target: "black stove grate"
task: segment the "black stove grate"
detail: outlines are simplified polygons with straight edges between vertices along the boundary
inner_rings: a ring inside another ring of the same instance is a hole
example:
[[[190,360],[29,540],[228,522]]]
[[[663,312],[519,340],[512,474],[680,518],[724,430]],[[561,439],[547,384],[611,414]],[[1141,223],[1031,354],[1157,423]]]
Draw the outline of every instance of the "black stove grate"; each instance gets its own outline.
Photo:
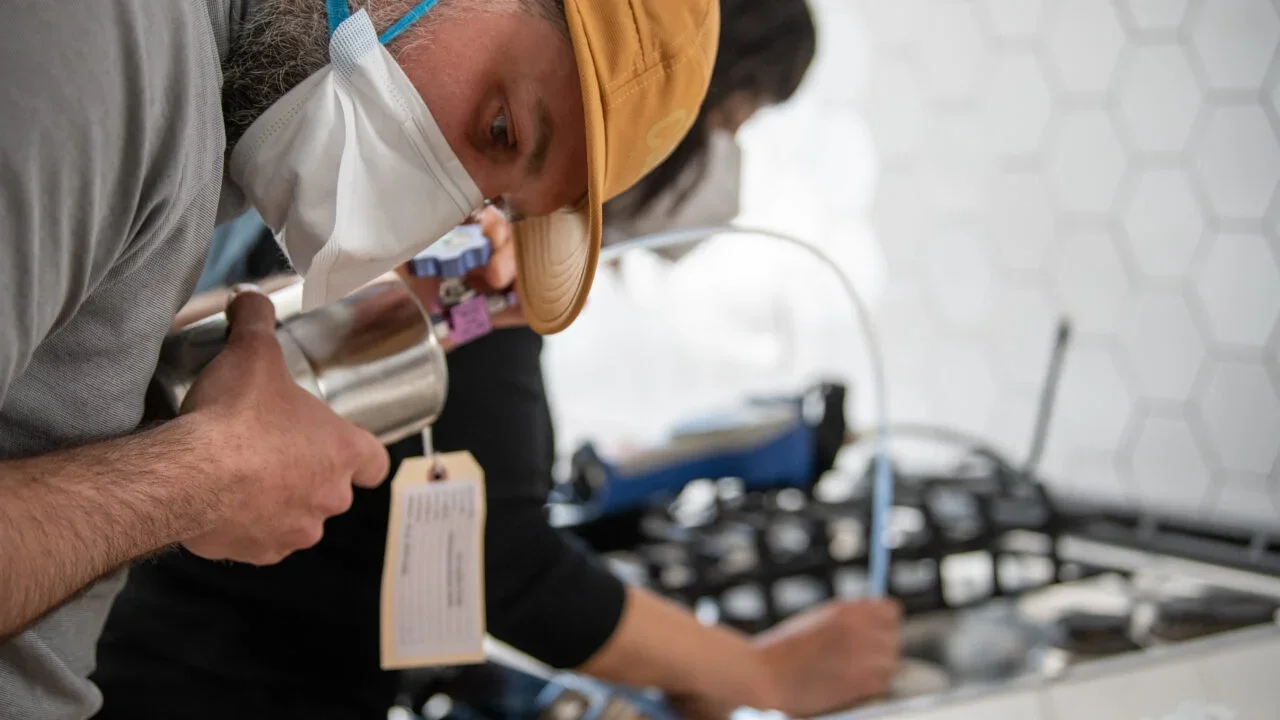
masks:
[[[831,598],[863,596],[866,588],[871,501],[864,493],[835,503],[795,489],[738,494],[730,479],[701,488],[703,499],[692,511],[683,498],[671,506],[601,519],[574,529],[592,547],[611,556],[622,568],[622,573],[683,604],[716,614],[714,619],[750,632],[763,630],[798,612]],[[1056,555],[1057,537],[1067,525],[1041,484],[1015,474],[1004,463],[995,463],[983,474],[898,476],[890,533],[894,556],[889,589],[910,614],[969,607],[1101,571],[1064,562]]]

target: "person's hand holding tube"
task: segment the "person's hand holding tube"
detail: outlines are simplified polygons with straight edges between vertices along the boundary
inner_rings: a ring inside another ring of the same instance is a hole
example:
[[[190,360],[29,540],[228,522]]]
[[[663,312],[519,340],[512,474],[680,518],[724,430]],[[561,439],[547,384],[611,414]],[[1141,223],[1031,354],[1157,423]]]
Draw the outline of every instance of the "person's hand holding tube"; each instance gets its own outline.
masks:
[[[902,610],[897,601],[881,599],[829,602],[799,615],[754,638],[755,647],[776,680],[780,706],[793,716],[802,717],[841,710],[887,694],[900,664],[900,629]]]
[[[751,639],[751,664],[755,667],[752,698],[722,698],[706,693],[674,698],[683,715],[694,720],[726,720],[741,705],[781,711],[790,717],[807,717],[846,710],[886,695],[900,666],[900,639],[901,607],[893,600],[847,600],[823,604],[800,614]]]
[[[635,687],[660,688],[681,716],[693,720],[727,720],[738,707],[777,712],[797,718],[845,710],[886,695],[899,668],[901,644],[901,609],[895,600],[836,600],[808,610],[753,638],[724,625],[705,626],[684,607],[640,587],[630,586],[622,618],[609,641],[578,670],[607,681]]]

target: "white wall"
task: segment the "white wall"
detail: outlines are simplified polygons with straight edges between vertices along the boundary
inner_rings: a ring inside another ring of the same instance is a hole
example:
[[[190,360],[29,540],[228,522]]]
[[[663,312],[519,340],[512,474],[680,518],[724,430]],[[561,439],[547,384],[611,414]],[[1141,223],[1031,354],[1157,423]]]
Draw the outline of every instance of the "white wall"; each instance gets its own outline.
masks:
[[[981,432],[1021,458],[1058,315],[1069,313],[1076,328],[1046,459],[1046,470],[1060,490],[1186,513],[1280,526],[1280,0],[817,0],[821,29],[819,60],[799,97],[745,127],[744,223],[797,233],[833,253],[874,304],[888,363],[893,417],[935,422]],[[824,373],[844,376],[859,388],[857,420],[872,420],[861,344],[835,282],[802,253],[753,237],[718,238],[672,269],[648,256],[630,256],[619,273],[602,272],[584,319],[550,344],[546,359],[563,449],[584,439],[645,438],[684,414],[738,398],[747,390],[791,387]]]

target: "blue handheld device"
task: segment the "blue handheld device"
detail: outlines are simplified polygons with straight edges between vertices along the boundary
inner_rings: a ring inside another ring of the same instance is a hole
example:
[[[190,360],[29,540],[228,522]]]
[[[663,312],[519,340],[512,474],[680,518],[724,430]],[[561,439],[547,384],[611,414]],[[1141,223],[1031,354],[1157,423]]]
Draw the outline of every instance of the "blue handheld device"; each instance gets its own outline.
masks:
[[[664,445],[621,456],[606,457],[589,444],[582,447],[573,457],[572,484],[592,515],[597,517],[640,509],[673,499],[688,484],[699,479],[735,478],[741,480],[745,490],[766,490],[790,487],[807,488],[833,465],[836,454],[845,441],[847,428],[844,415],[845,387],[835,384],[823,384],[799,396],[750,400],[735,411],[702,417],[677,427]]]

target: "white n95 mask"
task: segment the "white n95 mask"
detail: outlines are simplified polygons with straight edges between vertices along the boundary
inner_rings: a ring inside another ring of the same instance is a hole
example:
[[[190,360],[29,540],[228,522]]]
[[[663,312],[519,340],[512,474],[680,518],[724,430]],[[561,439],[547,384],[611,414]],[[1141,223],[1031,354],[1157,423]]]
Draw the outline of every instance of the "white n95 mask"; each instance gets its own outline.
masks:
[[[230,156],[228,173],[262,217],[293,266],[303,277],[303,310],[310,310],[337,300],[423,251],[483,204],[481,193],[449,146],[424,101],[384,45],[433,7],[437,0],[425,0],[379,38],[364,9],[350,15],[346,0],[328,0],[331,62],[278,100],[250,126]]]

